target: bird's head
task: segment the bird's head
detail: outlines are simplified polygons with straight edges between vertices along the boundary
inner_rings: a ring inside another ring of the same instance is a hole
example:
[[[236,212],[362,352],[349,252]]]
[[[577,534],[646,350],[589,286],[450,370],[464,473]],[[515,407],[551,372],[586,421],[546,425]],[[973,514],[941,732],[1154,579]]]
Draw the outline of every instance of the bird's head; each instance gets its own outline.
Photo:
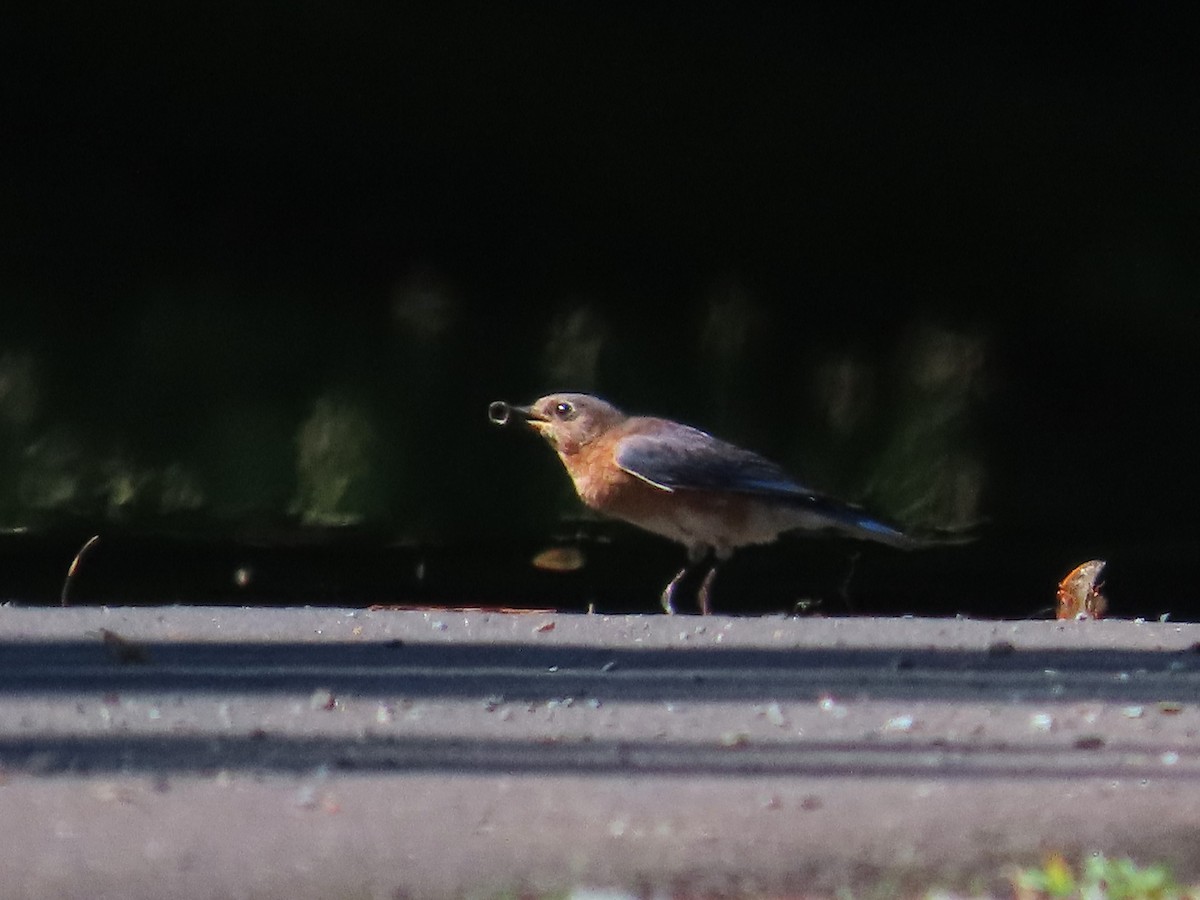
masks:
[[[514,406],[499,400],[489,406],[489,418],[494,424],[503,425],[519,418],[540,434],[561,454],[570,455],[627,419],[625,414],[607,402],[591,395],[575,393],[559,393],[541,397],[528,407]]]

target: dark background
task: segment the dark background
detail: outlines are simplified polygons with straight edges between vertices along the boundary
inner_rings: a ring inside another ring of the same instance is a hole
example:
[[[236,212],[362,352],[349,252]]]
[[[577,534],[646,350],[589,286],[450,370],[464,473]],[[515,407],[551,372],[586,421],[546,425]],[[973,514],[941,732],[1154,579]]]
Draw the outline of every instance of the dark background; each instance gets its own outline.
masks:
[[[556,461],[534,438],[489,427],[485,406],[566,388],[596,391],[629,410],[675,416],[766,453],[809,481],[916,529],[968,532],[973,543],[913,553],[802,539],[742,553],[719,579],[718,607],[785,610],[814,599],[818,610],[1037,615],[1071,567],[1095,555],[1109,560],[1108,589],[1116,614],[1195,616],[1197,551],[1194,410],[1200,316],[1200,112],[1195,81],[1196,29],[1184,6],[1100,3],[910,11],[865,5],[172,3],[120,1],[89,6],[46,3],[3,14],[0,213],[0,593],[23,602],[57,602],[68,562],[86,537],[101,533],[72,583],[73,602],[441,602],[651,609],[680,549],[583,515]],[[537,551],[561,544],[584,550],[584,565],[566,573],[530,564]]]

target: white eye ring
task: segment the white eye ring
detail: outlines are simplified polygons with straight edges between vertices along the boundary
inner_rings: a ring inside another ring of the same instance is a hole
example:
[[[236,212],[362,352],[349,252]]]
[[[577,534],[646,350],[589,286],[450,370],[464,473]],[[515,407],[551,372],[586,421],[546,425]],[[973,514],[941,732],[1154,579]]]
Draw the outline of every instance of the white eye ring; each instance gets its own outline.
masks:
[[[559,402],[554,408],[555,416],[561,419],[565,419],[574,413],[574,409],[573,405],[567,402]]]

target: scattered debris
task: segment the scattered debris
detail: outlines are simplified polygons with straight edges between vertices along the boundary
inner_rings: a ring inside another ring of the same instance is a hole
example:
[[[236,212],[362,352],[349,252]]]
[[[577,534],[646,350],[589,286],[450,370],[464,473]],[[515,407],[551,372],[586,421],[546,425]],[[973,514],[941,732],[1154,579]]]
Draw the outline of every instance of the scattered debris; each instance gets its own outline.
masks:
[[[296,792],[294,798],[294,802],[297,807],[304,809],[313,809],[317,808],[319,801],[316,787],[309,785],[302,785]]]
[[[337,699],[331,690],[327,688],[317,688],[310,697],[309,702],[309,708],[313,710],[332,710],[336,708],[337,704]]]
[[[149,655],[145,648],[138,644],[121,636],[110,629],[100,628],[99,634],[104,644],[112,653],[119,664],[144,664],[150,661]]]
[[[786,720],[779,702],[772,702],[765,707],[763,714],[770,723],[776,727],[785,727]]]
[[[533,567],[544,571],[561,572],[572,572],[583,568],[586,563],[586,556],[580,548],[573,546],[560,546],[546,549],[536,554],[531,561]]]
[[[901,715],[889,719],[884,725],[883,730],[888,731],[893,731],[908,732],[913,730],[915,726],[915,719],[909,715]]]
[[[1055,724],[1053,716],[1047,713],[1035,713],[1030,718],[1030,726],[1035,730],[1045,732],[1051,731]]]
[[[499,606],[483,606],[397,603],[399,604],[372,604],[366,607],[367,612],[415,611],[422,612],[485,613],[493,613],[511,615],[554,614],[560,610],[549,608],[530,608]]]
[[[818,704],[821,711],[826,712],[832,715],[836,718],[844,718],[848,715],[848,711],[846,707],[840,704],[831,696],[826,695],[819,699]]]

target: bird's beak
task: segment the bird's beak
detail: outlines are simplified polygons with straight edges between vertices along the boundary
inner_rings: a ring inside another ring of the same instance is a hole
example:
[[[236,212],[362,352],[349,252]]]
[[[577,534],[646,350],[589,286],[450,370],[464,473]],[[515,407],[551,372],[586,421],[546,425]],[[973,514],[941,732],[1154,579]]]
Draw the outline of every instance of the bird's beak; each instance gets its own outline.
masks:
[[[521,420],[536,428],[538,424],[547,421],[546,417],[536,412],[530,407],[512,405],[502,401],[497,401],[490,404],[488,410],[488,417],[491,422],[501,427],[516,419]]]

